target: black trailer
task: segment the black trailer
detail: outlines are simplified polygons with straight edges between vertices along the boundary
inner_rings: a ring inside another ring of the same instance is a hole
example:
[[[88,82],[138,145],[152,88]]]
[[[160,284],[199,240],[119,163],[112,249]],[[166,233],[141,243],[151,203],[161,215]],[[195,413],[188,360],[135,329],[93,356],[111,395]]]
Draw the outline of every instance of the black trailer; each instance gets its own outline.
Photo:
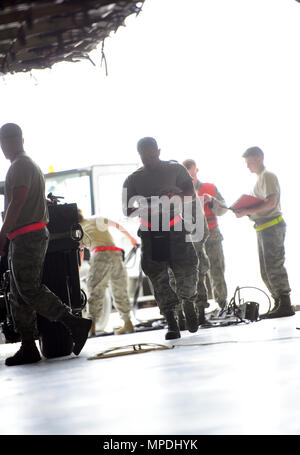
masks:
[[[86,302],[85,295],[80,286],[79,270],[80,258],[79,254],[82,235],[82,230],[78,222],[77,204],[73,203],[67,204],[58,204],[57,198],[51,195],[48,202],[49,216],[49,222],[47,226],[50,233],[50,238],[45,261],[42,281],[50,290],[60,297],[63,303],[70,307],[72,313],[78,316],[82,316],[82,310]],[[52,322],[37,314],[38,338],[42,354],[47,358],[52,358],[71,354],[73,347],[72,337],[64,325],[59,322]],[[9,262],[7,256],[1,259],[1,268],[2,282],[0,294],[0,319],[3,333],[7,342],[15,342],[20,341],[19,334],[15,331],[12,318],[9,287]]]

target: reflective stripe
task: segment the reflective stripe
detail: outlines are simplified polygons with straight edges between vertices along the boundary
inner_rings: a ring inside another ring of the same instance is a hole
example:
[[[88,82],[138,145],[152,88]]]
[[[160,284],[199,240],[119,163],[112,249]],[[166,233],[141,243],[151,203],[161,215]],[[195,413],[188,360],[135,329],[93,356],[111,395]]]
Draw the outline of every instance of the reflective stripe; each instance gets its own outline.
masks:
[[[218,226],[218,221],[216,216],[211,216],[206,218],[209,230],[210,229],[212,229]],[[207,213],[207,212],[208,211],[204,212]]]
[[[173,226],[182,220],[182,219],[181,215],[177,215],[176,217],[169,222],[170,227]]]
[[[270,227],[279,223],[283,220],[282,216],[279,216],[279,217],[269,221],[259,226],[255,227],[254,227],[256,231],[261,231],[265,229]]]
[[[182,220],[182,216],[180,214],[176,216],[169,222],[169,226],[171,227],[173,226]],[[151,222],[147,221],[142,218],[140,218],[140,224],[146,227],[151,228]]]
[[[47,226],[45,222],[38,222],[40,223],[36,223],[22,227],[18,229],[7,235],[8,239],[11,240],[18,236],[23,234],[41,229],[42,229]]]
[[[120,252],[124,251],[120,248],[111,246],[106,246],[108,247],[97,247],[92,250],[92,254],[93,253],[101,251],[105,251],[109,250],[114,251],[122,251]]]
[[[149,228],[151,227],[151,223],[147,221],[142,218],[140,218],[140,224],[144,226]]]
[[[213,229],[217,227],[218,225],[218,221],[216,216],[211,209],[208,204],[207,202],[205,205],[204,203],[204,211],[208,226],[209,229]],[[215,185],[210,183],[203,183],[201,187],[198,191],[198,195],[201,197],[205,193],[209,194],[214,197],[216,196],[216,192]]]

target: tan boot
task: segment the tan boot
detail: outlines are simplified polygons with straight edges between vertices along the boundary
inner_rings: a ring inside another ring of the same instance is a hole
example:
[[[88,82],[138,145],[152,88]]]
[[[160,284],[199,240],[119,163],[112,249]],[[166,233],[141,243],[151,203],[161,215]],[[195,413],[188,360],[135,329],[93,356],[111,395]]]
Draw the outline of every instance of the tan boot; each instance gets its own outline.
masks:
[[[124,319],[124,326],[119,329],[116,330],[115,333],[117,335],[128,333],[130,333],[134,332],[134,327],[130,319],[126,319],[125,321]]]
[[[295,311],[293,306],[291,304],[290,297],[288,294],[284,294],[279,297],[279,305],[272,310],[266,317],[266,318],[270,319],[284,317],[291,316],[295,315]]]

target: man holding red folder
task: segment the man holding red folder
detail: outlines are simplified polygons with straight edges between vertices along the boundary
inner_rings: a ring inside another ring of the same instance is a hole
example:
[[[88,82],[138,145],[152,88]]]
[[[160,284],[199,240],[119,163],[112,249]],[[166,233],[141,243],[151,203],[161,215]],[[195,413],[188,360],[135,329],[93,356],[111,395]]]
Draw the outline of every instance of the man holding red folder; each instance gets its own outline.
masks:
[[[290,299],[290,287],[287,272],[284,265],[285,259],[284,238],[285,240],[286,225],[283,219],[280,204],[280,187],[276,175],[267,170],[264,165],[264,155],[262,150],[258,147],[251,147],[244,152],[243,157],[250,172],[257,174],[257,181],[253,190],[253,195],[261,200],[257,205],[243,208],[233,209],[237,217],[248,216],[253,221],[257,236],[261,276],[264,282],[275,302],[274,308],[268,313],[262,316],[265,318],[276,318],[290,316],[295,314],[294,308],[292,307]]]

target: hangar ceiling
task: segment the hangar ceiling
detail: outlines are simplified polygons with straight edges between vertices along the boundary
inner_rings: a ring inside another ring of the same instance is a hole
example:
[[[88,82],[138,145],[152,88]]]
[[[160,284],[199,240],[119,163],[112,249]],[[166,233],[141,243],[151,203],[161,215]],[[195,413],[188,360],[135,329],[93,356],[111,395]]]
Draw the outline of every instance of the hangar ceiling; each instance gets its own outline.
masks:
[[[111,32],[116,32],[119,27],[123,25],[126,18],[132,14],[137,14],[141,11],[144,1],[128,0],[57,0],[53,1],[41,0],[35,1],[13,0],[1,0],[0,5],[0,74],[26,72],[35,69],[48,68],[61,61],[69,61],[74,62],[84,59],[89,59],[89,53],[108,37]]]

